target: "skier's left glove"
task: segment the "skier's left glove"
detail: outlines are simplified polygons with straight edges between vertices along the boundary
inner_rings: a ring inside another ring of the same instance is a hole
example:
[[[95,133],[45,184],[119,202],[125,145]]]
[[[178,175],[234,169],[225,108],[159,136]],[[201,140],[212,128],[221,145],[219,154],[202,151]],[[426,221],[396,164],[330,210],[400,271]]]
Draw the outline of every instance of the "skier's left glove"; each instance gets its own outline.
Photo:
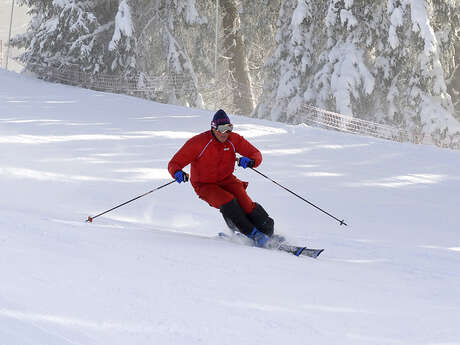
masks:
[[[243,157],[238,158],[238,166],[240,166],[246,169],[247,168],[249,167],[250,168],[254,167],[255,163],[254,160],[251,159],[243,156]]]

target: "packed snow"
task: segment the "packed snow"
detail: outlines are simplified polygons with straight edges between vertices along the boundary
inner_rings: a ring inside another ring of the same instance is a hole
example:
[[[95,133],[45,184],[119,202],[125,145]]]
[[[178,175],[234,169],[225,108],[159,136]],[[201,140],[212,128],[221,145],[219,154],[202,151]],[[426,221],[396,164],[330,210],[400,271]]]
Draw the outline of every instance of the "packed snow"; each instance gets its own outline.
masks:
[[[326,249],[317,260],[238,244],[218,238],[216,234],[227,229],[220,213],[198,198],[189,184],[173,184],[87,223],[85,219],[173,180],[165,169],[170,158],[188,138],[209,128],[213,112],[155,103],[135,98],[47,83],[26,76],[0,70],[0,189],[0,345],[24,345],[263,344],[379,345],[386,344],[460,345],[460,231],[458,214],[460,190],[460,152],[428,146],[405,144],[323,130],[302,125],[297,126],[231,115],[236,130],[261,150],[265,159],[258,170],[349,224],[347,228],[250,170],[236,169],[236,176],[248,182],[250,197],[262,204],[275,220],[276,231],[286,237],[290,243]]]

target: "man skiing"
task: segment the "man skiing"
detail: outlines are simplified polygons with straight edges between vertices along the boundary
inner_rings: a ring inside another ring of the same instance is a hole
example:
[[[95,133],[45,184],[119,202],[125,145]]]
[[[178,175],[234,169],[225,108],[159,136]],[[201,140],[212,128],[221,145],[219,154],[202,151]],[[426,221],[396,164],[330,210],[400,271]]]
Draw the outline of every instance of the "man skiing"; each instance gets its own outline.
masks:
[[[227,224],[232,230],[237,230],[252,239],[257,247],[267,247],[274,232],[274,222],[261,205],[252,201],[246,191],[248,183],[241,181],[233,175],[235,162],[238,161],[238,165],[244,168],[260,166],[262,160],[262,156],[259,150],[239,134],[233,132],[233,126],[224,110],[220,109],[214,114],[211,124],[211,129],[195,136],[188,140],[173,157],[168,165],[168,170],[173,178],[179,183],[187,182],[190,176],[181,169],[191,163],[191,183],[197,195],[211,206],[220,210]],[[236,160],[236,153],[243,156]]]

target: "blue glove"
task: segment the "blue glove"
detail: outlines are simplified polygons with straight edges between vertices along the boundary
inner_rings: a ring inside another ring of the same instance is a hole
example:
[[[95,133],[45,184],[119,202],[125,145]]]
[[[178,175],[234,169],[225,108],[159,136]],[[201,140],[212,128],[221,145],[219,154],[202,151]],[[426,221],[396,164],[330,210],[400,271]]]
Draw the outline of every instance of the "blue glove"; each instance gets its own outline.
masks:
[[[187,182],[189,178],[188,179],[188,174],[181,170],[179,170],[175,172],[174,176],[176,181],[180,184],[182,182]]]
[[[238,166],[240,166],[246,169],[248,167],[253,168],[255,164],[254,160],[251,159],[243,156],[238,159]]]

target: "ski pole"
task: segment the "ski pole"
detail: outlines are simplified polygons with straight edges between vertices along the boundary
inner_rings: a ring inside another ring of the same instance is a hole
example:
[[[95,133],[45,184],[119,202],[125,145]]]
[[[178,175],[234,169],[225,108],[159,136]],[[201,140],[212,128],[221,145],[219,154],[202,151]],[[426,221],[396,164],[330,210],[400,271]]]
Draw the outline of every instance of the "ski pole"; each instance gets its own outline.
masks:
[[[92,223],[92,221],[96,218],[114,210],[127,204],[145,196],[151,193],[167,186],[177,181],[175,180],[172,181],[167,183],[161,186],[147,192],[130,200],[123,203],[114,207],[95,216],[88,216],[88,219],[85,221]]]
[[[314,207],[332,218],[336,220],[342,225],[348,226],[345,222],[344,220],[340,220],[334,216],[317,206],[294,192],[283,186],[277,182],[267,176],[266,175],[251,167],[252,170],[269,180],[297,197]]]

